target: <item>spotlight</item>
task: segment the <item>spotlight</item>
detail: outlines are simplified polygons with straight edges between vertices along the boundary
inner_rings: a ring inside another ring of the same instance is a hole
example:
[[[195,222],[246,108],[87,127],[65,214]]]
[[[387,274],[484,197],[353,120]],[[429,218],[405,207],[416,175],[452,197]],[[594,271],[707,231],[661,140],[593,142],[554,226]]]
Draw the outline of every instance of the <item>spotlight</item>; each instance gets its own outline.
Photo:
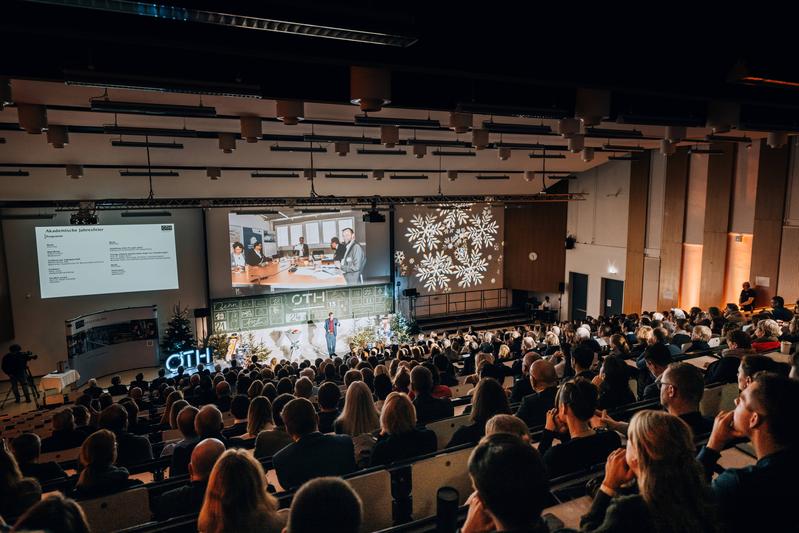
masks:
[[[524,172],[524,180],[527,182],[531,182],[534,180],[535,176],[535,172],[533,171],[528,170]]]
[[[724,133],[737,126],[739,122],[740,110],[739,104],[732,102],[727,102],[711,101],[708,105],[707,117],[706,122],[706,127],[710,128],[713,133]]]
[[[677,143],[682,141],[686,136],[686,128],[682,126],[666,126],[665,131],[665,139],[672,143]]]
[[[361,110],[365,112],[376,112],[381,110],[383,106],[391,103],[391,78],[389,69],[351,66],[350,71],[350,85],[351,103],[360,106]]]
[[[296,100],[277,100],[276,103],[277,118],[283,121],[284,125],[297,125],[299,121],[304,120],[304,102]]]
[[[40,134],[44,131],[46,131],[48,126],[46,110],[45,106],[33,104],[29,104],[17,103],[18,117],[18,121],[21,128],[31,134]]]
[[[472,146],[477,150],[481,150],[487,147],[489,140],[489,134],[488,130],[484,129],[472,129]]]
[[[581,160],[584,162],[589,162],[593,160],[594,156],[594,148],[586,147],[581,151]]]
[[[396,126],[390,126],[386,125],[380,127],[381,137],[380,135],[381,143],[383,144],[388,148],[393,148],[399,141],[399,128]]]
[[[451,112],[449,118],[449,128],[459,135],[467,132],[471,129],[473,122],[473,117],[471,113],[457,112]]]
[[[310,180],[314,178],[315,176],[315,170],[311,169],[306,169],[303,171],[303,175],[306,179]]]
[[[454,182],[458,177],[458,172],[455,170],[448,170],[447,173],[447,177],[449,181]]]
[[[412,148],[413,148],[413,152],[414,156],[418,159],[423,158],[426,153],[427,153],[427,149],[426,145],[422,144],[414,144]]]
[[[336,153],[340,156],[345,156],[349,153],[350,149],[350,144],[347,142],[335,142],[334,145]]]
[[[206,171],[207,175],[207,177],[211,179],[212,180],[219,180],[221,177],[222,173],[220,168],[218,167],[208,167]]]
[[[511,157],[511,152],[510,148],[504,147],[499,147],[498,150],[498,158],[503,161],[507,160]]]
[[[576,93],[575,112],[575,117],[581,120],[584,126],[588,127],[592,126],[599,125],[602,119],[610,114],[610,93],[606,91],[579,88]]]
[[[787,134],[784,132],[769,132],[767,135],[767,144],[769,148],[776,149],[783,147],[787,141]]]
[[[228,154],[233,152],[236,147],[236,138],[235,134],[231,133],[221,133],[218,135],[219,141],[219,147],[223,152]]]
[[[10,79],[8,78],[0,78],[0,111],[4,110],[4,107],[13,103],[12,93]]]
[[[256,143],[262,134],[262,122],[260,117],[256,116],[240,116],[241,130],[241,136],[249,143]]]
[[[580,120],[573,118],[568,118],[564,119],[561,119],[558,124],[558,132],[561,136],[565,138],[569,138],[574,135],[579,133],[580,129]]]
[[[673,143],[667,139],[660,140],[660,153],[664,156],[669,156],[673,155],[676,151],[676,147],[674,143]]]
[[[72,179],[80,179],[83,175],[83,166],[75,164],[67,164],[65,168],[67,176]]]
[[[49,127],[47,131],[47,142],[53,145],[54,148],[63,149],[65,145],[69,143],[69,138],[67,126],[58,126],[54,125]]]
[[[384,178],[385,172],[384,170],[373,170],[372,173],[373,177],[376,181],[380,181]]]
[[[568,139],[568,150],[572,153],[577,153],[581,151],[584,147],[584,136],[580,134],[576,134],[569,138]]]

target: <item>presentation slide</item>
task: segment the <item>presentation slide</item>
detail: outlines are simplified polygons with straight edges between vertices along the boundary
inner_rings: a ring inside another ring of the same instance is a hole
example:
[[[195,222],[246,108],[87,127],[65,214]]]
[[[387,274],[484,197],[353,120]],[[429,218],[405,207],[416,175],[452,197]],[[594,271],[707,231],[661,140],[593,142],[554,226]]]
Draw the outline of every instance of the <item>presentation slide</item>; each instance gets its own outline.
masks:
[[[228,247],[231,282],[233,289],[245,289],[244,293],[264,293],[377,284],[390,281],[390,264],[388,260],[389,222],[363,223],[361,212],[349,210],[307,213],[287,210],[280,210],[273,213],[261,214],[228,213],[229,228]]]
[[[46,298],[173,289],[179,288],[175,247],[174,224],[141,224],[137,225],[112,225],[39,227],[35,228],[41,297]]]

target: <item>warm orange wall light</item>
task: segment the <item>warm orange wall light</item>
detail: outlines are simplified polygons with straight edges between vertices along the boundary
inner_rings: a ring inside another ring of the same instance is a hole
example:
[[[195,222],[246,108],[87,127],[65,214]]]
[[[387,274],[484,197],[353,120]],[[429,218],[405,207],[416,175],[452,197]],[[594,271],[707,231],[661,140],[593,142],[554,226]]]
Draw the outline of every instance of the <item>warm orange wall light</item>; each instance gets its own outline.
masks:
[[[724,302],[718,302],[722,305],[730,302],[737,304],[743,282],[749,281],[752,250],[752,234],[729,233],[728,238],[726,264],[725,269]]]
[[[694,306],[698,306],[700,299],[701,272],[702,260],[703,246],[696,244],[689,244],[683,243],[681,281],[679,303],[679,307],[686,310]]]

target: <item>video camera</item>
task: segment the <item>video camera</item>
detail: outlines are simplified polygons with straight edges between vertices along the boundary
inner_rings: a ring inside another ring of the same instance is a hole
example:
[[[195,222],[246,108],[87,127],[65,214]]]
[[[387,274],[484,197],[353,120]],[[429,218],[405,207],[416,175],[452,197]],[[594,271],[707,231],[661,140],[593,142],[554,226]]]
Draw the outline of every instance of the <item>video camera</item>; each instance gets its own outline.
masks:
[[[38,355],[33,355],[32,351],[27,351],[23,352],[19,352],[20,355],[24,356],[29,360],[36,360],[38,357]]]

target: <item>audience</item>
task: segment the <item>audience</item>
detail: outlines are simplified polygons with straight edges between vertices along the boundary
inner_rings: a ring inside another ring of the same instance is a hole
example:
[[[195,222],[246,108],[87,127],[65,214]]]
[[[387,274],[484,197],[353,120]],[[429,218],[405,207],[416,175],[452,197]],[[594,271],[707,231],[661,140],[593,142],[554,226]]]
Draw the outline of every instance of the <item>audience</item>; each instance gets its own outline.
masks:
[[[330,433],[334,432],[334,423],[341,413],[337,407],[341,398],[341,392],[339,386],[334,383],[326,380],[319,388],[317,398],[319,409],[318,418],[319,416],[319,431],[323,433]],[[383,376],[388,382],[388,389],[391,390],[391,384],[387,376]],[[375,385],[377,386],[378,381],[381,376],[377,376],[375,380]]]
[[[799,472],[799,456],[796,449],[799,444],[799,428],[796,417],[796,407],[799,403],[799,382],[768,372],[758,372],[741,392],[733,411],[718,413],[707,445],[700,452],[699,457],[709,481],[716,468],[722,452],[733,439],[744,437],[752,443],[757,459],[756,464],[742,468],[728,468],[712,481],[712,488],[719,505],[719,515],[724,531],[735,532],[772,531],[786,531],[790,524],[796,524],[793,493],[790,489]]]
[[[594,499],[590,510],[581,520],[581,532],[641,532],[668,533],[689,532],[696,533],[716,531],[716,516],[711,495],[703,481],[701,467],[694,457],[695,451],[692,434],[688,425],[673,415],[656,411],[640,411],[634,415],[629,428],[629,440],[626,448],[613,451],[608,457],[603,481]],[[637,480],[637,493],[623,495],[623,487]]]
[[[357,533],[361,530],[362,512],[362,501],[347,483],[338,478],[332,477],[321,477],[305,483],[296,493],[293,498],[287,526],[286,533],[315,533],[334,530],[338,533]]]
[[[6,447],[6,442],[4,438],[0,444],[0,516],[12,521],[41,499],[42,491],[38,481],[30,477],[24,477],[14,457]]]
[[[375,442],[375,437],[371,435],[380,429],[379,415],[374,405],[372,394],[365,382],[357,381],[351,384],[346,391],[344,408],[341,414],[334,422],[335,433],[349,435],[352,439],[355,451],[356,463],[363,466],[368,465],[371,452]]]
[[[657,399],[659,396],[659,385],[662,374],[672,361],[672,357],[667,347],[662,344],[653,344],[646,349],[643,356],[647,373],[647,380],[654,377],[654,381],[650,381],[643,389],[641,399],[646,400]],[[639,380],[639,389],[641,384]]]
[[[591,381],[599,388],[599,396],[598,403],[600,409],[612,410],[635,401],[635,397],[629,385],[629,381],[632,369],[625,363],[621,357],[612,355],[608,355],[604,359],[600,368],[600,373]]]
[[[262,465],[248,453],[242,450],[231,449],[224,452],[217,460],[211,471],[205,496],[199,515],[197,525],[200,533],[217,533],[259,531],[265,533],[280,533],[285,524],[283,518],[277,511],[278,507],[277,500],[267,490],[266,478]]]
[[[197,408],[190,406],[186,406],[180,410],[176,419],[178,427],[183,437],[180,441],[175,444],[172,451],[172,457],[170,471],[170,476],[182,475],[188,473],[188,466],[193,448],[200,440],[195,427],[195,422],[198,412]]]
[[[416,427],[417,422],[415,408],[407,395],[403,393],[392,392],[387,396],[380,415],[380,435],[374,447],[371,457],[371,466],[384,465],[436,451],[437,447],[436,435],[428,429]]]
[[[505,414],[498,414],[489,419],[485,427],[485,437],[495,434],[507,434],[514,435],[529,443],[531,439],[528,427],[521,419],[513,415]]]
[[[80,498],[91,498],[123,490],[142,483],[139,479],[129,479],[129,471],[123,467],[116,466],[118,447],[115,434],[111,431],[106,429],[101,429],[88,437],[81,447],[79,460],[82,470],[75,487],[75,494]]]
[[[197,444],[191,454],[191,458],[188,469],[189,473],[189,482],[185,485],[163,493],[155,500],[154,513],[158,520],[165,520],[171,517],[199,511],[202,505],[211,471],[219,457],[225,452],[225,446],[218,439],[205,439]]]
[[[454,409],[450,400],[446,399],[436,399],[431,395],[433,388],[433,376],[429,369],[421,365],[416,367],[411,371],[410,378],[410,384],[414,397],[413,401],[416,412],[418,425],[423,425],[436,420],[454,416]]]
[[[42,440],[41,449],[43,453],[55,452],[79,447],[87,436],[84,433],[75,429],[75,423],[74,416],[71,409],[66,408],[54,413],[52,420],[52,434],[48,437]]]
[[[245,447],[252,448],[258,435],[263,431],[274,427],[271,402],[265,397],[261,396],[257,396],[249,402],[246,430],[242,435],[229,439],[230,447]]]
[[[546,413],[553,407],[557,391],[558,379],[556,369],[552,362],[542,359],[534,361],[530,369],[530,383],[534,392],[523,399],[515,415],[523,420],[529,427],[536,427],[544,425],[546,418]]]
[[[282,394],[277,397],[273,403],[272,408],[272,415],[274,422],[274,426],[266,428],[259,433],[256,439],[254,456],[258,458],[266,458],[271,457],[276,453],[293,442],[292,438],[286,431],[285,425],[281,416],[281,412],[285,405],[295,398],[289,394]]]
[[[534,393],[531,382],[529,372],[531,367],[536,360],[541,359],[541,356],[535,352],[528,352],[522,357],[521,374],[514,379],[514,383],[509,400],[512,403],[517,403],[522,401],[525,397]]]
[[[248,419],[248,413],[250,401],[247,395],[239,394],[233,397],[230,406],[230,414],[234,417],[233,424],[223,429],[222,434],[226,439],[239,436],[245,433],[247,429]]]
[[[65,498],[61,493],[55,492],[34,505],[19,518],[11,530],[12,533],[27,531],[46,531],[56,533],[90,533],[90,529],[83,511],[78,503],[71,499]]]
[[[469,424],[462,426],[456,430],[446,447],[452,447],[468,443],[477,443],[485,433],[485,423],[496,414],[510,414],[511,412],[507,397],[500,384],[492,378],[482,378],[476,387],[473,395],[472,408],[469,417]]]
[[[120,404],[113,404],[104,409],[100,414],[98,424],[101,429],[106,429],[114,433],[117,447],[116,460],[120,466],[133,466],[153,459],[152,447],[147,437],[134,435],[128,431],[128,417],[127,412]]]
[[[39,481],[39,483],[45,483],[52,480],[66,477],[66,474],[59,464],[53,461],[42,463],[39,462],[41,447],[41,441],[39,436],[34,433],[24,433],[11,441],[11,447],[20,470],[23,476],[33,478]]]
[[[754,352],[750,335],[739,329],[734,329],[727,332],[726,339],[728,348],[722,351],[722,358],[710,364],[706,369],[704,376],[704,384],[723,383],[735,383],[737,378],[738,369],[743,356]]]
[[[278,452],[273,457],[273,462],[280,485],[285,489],[297,488],[307,481],[317,477],[343,475],[356,470],[355,456],[352,438],[346,435],[326,435],[318,432],[318,418],[311,402],[306,399],[300,398],[292,400],[286,404],[281,413],[286,429],[293,442]]]
[[[780,343],[779,338],[782,334],[782,329],[776,321],[771,319],[759,320],[755,328],[754,339],[751,346],[755,352],[760,353],[774,351],[780,349]]]

